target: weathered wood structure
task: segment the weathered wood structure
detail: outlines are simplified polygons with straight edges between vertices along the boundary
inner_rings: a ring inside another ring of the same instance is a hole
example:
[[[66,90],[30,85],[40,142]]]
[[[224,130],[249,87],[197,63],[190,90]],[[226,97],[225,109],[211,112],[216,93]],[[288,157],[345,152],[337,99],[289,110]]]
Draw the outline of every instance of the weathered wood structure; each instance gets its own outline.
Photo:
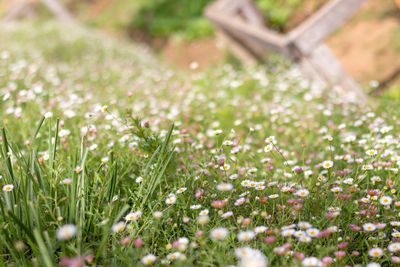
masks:
[[[357,11],[366,0],[332,0],[320,9],[300,25],[286,34],[282,34],[267,28],[262,15],[251,0],[217,0],[209,5],[205,10],[204,14],[213,24],[222,37],[226,40],[229,48],[243,61],[251,63],[265,58],[267,50],[272,50],[281,54],[298,64],[304,75],[309,78],[327,85],[338,85],[347,90],[352,90],[361,100],[367,100],[366,95],[358,85],[346,72],[324,41],[326,37],[343,24],[351,15]]]
[[[4,22],[11,21],[16,19],[33,13],[35,5],[41,3],[48,8],[48,9],[56,18],[61,20],[67,23],[73,23],[74,21],[73,16],[69,13],[67,9],[65,9],[60,0],[9,0],[5,1],[7,5],[7,9],[4,15],[0,19],[0,21]]]

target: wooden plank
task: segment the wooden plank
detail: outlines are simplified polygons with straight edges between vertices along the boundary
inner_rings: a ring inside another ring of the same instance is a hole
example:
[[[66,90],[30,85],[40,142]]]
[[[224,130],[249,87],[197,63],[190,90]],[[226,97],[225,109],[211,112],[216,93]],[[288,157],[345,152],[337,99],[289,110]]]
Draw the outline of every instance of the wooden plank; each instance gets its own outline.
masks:
[[[264,44],[253,40],[253,39],[248,38],[247,36],[240,32],[224,29],[225,32],[235,40],[235,42],[239,43],[242,47],[246,49],[258,59],[258,61],[262,60],[266,60],[267,56],[267,51],[270,51],[262,45],[264,45]]]
[[[265,25],[264,17],[260,11],[256,6],[251,0],[245,0],[241,1],[243,2],[241,6],[240,7],[240,11],[243,15],[248,23],[255,26],[264,27]]]
[[[319,74],[328,84],[333,85],[340,85],[344,89],[353,91],[361,101],[367,101],[367,96],[354,80],[349,76],[343,68],[340,63],[331,51],[327,45],[322,44],[317,47],[314,50],[305,60],[307,60],[309,65],[310,65],[314,68],[315,72]]]
[[[322,85],[323,86],[328,86],[327,82],[325,79],[318,71],[313,65],[307,57],[305,57],[300,60],[299,59],[298,65],[302,73],[305,77]]]
[[[223,2],[218,9],[211,5],[205,11],[205,16],[210,19],[216,28],[220,30],[231,44],[240,50],[234,53],[246,57],[251,61],[256,60],[262,57],[266,54],[266,49],[270,49],[286,56],[294,61],[298,62],[303,73],[307,77],[324,85],[338,85],[346,90],[350,90],[356,94],[359,99],[366,101],[367,96],[352,78],[348,75],[339,62],[330,50],[325,44],[321,43],[326,36],[342,24],[365,0],[333,0],[303,24],[288,34],[289,38],[281,34],[267,29],[263,22],[261,14],[257,14],[257,9],[255,5],[251,6],[246,4],[251,3],[251,0],[233,0],[235,7],[226,12],[225,8],[229,0],[221,0],[217,2]],[[238,10],[241,16],[238,18]],[[240,2],[240,7],[236,4]]]
[[[242,1],[244,0],[216,0],[207,6],[206,9],[213,10],[216,12],[219,12],[225,15],[232,15],[236,13],[242,4]]]
[[[228,34],[222,31],[224,30],[221,30],[217,31],[217,37],[220,38],[230,51],[242,62],[246,65],[253,65],[257,63],[258,61],[258,56],[257,56],[252,53],[244,46],[239,42]]]
[[[206,9],[205,13],[206,17],[210,19],[214,25],[235,36],[241,38],[248,39],[266,49],[270,49],[279,53],[283,54],[288,55],[287,47],[288,41],[284,36],[280,34],[270,30],[258,27],[252,27],[247,23],[239,19],[226,16],[223,15],[210,9]]]
[[[2,23],[3,22],[6,22],[14,20],[29,10],[31,7],[28,2],[24,1],[19,1],[14,3],[13,3],[9,9],[5,12],[1,18]]]
[[[217,24],[214,24],[217,30],[218,36],[225,43],[229,50],[243,62],[248,65],[253,65],[261,59],[265,59],[267,54],[265,49],[258,44],[251,41],[251,40],[239,37],[231,34]],[[217,7],[216,4],[210,8],[215,12],[221,13],[225,16],[230,16],[241,20],[250,25],[258,26],[260,27],[264,25],[262,14],[260,13],[252,2],[248,0],[220,0]]]
[[[72,16],[64,7],[60,2],[60,0],[41,0],[42,3],[59,19],[65,22],[72,23],[74,22],[74,20]]]
[[[264,17],[251,0],[241,0],[241,4],[238,9],[236,15],[233,16],[247,23],[252,26],[259,27],[265,29],[264,21]],[[267,50],[259,44],[249,39],[242,39],[237,40],[241,46],[246,47],[252,51],[250,51],[253,55],[258,56],[258,61],[267,59]]]
[[[264,26],[264,19],[262,14],[255,5],[253,1],[249,0],[220,0],[214,2],[207,7],[208,9],[221,14],[224,16],[234,16],[240,12],[244,15],[245,21],[253,25]]]
[[[9,21],[14,20],[19,17],[24,16],[28,12],[32,11],[33,5],[37,4],[37,1],[31,0],[23,0],[21,1],[15,1],[14,5],[2,16],[1,21]],[[63,6],[60,2],[60,0],[40,0],[53,14],[56,18],[68,23],[73,23],[74,21],[72,16]]]
[[[289,31],[288,37],[302,53],[307,54],[311,53],[313,49],[319,45],[327,36],[343,24],[345,20],[349,18],[353,13],[357,11],[366,0],[332,0],[299,26],[290,32]]]

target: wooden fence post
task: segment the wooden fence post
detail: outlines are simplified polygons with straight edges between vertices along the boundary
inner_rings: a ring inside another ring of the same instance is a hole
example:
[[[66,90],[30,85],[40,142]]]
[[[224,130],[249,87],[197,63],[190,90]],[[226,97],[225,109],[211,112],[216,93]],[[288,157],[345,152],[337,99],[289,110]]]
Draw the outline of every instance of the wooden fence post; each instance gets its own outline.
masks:
[[[40,1],[43,5],[47,7],[52,14],[58,19],[62,20],[63,22],[70,23],[74,23],[75,21],[72,15],[65,9],[61,3],[61,0],[15,0],[13,1],[9,0],[10,4],[10,8],[6,12],[1,18],[1,21],[5,22],[14,20],[20,17],[25,15],[25,13],[31,11],[34,5],[36,5]]]
[[[264,24],[262,16],[254,4],[251,0],[217,0],[205,9],[205,15],[226,38],[231,43],[231,47],[234,46],[241,48],[232,51],[242,58],[243,54],[250,55],[253,62],[264,58],[265,54],[265,50],[272,50],[281,54],[299,64],[300,68],[305,76],[311,79],[330,85],[338,85],[345,89],[350,90],[357,94],[361,100],[366,101],[367,96],[358,85],[346,72],[331,51],[328,46],[323,43],[324,39],[347,20],[367,0],[332,0],[300,25],[285,35],[276,32],[268,29]]]

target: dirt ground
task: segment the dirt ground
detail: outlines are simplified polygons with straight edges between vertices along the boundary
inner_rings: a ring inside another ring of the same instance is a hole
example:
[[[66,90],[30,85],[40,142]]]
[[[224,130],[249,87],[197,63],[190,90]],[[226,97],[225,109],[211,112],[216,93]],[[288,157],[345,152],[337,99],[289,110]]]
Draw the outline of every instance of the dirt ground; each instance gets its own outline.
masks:
[[[372,80],[377,80],[381,82],[390,84],[396,81],[400,75],[400,9],[390,0],[370,0],[365,5],[358,13],[335,34],[328,38],[327,42],[346,69],[355,79],[363,83],[366,83]]]
[[[201,40],[193,42],[188,42],[169,40],[162,49],[161,53],[163,58],[167,61],[171,63],[180,67],[186,68],[190,68],[191,63],[196,62],[198,66],[196,68],[200,70],[212,65],[216,64],[221,61],[224,56],[224,52],[221,48],[216,39],[212,38]]]

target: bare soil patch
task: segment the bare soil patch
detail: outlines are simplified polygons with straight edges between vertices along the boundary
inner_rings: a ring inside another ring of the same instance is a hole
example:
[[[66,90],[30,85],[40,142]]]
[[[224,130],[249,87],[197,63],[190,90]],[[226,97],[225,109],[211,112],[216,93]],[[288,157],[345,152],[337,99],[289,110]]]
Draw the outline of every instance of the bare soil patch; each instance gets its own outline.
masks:
[[[355,79],[363,83],[366,83],[372,80],[384,81],[400,70],[400,51],[395,42],[396,35],[400,34],[400,9],[399,11],[392,1],[370,0],[356,15],[335,34],[328,39],[327,42],[346,69]]]

